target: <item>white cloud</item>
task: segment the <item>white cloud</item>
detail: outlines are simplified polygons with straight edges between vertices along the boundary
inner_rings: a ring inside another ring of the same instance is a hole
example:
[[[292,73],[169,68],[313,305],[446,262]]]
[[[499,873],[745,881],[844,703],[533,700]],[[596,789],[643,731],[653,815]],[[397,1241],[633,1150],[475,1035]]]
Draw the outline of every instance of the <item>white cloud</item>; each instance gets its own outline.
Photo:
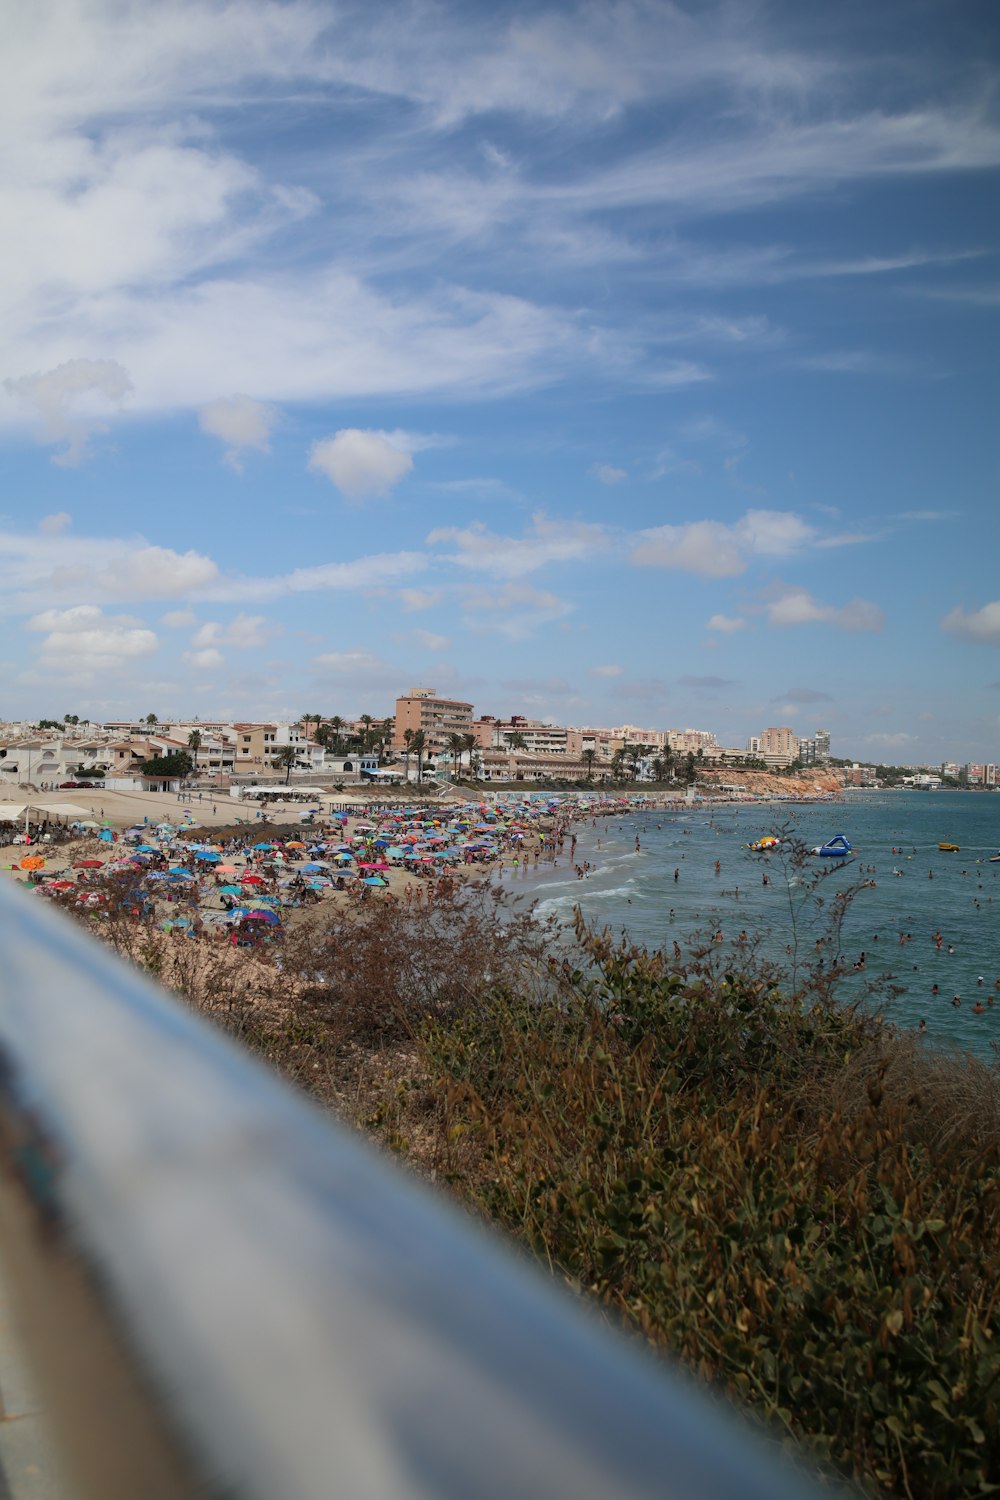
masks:
[[[77,466],[87,455],[87,442],[92,433],[107,430],[103,418],[117,409],[133,387],[127,370],[114,360],[75,358],[47,371],[5,380],[4,387],[9,393],[22,400],[40,419],[42,440],[48,443],[65,443],[66,447],[54,456],[54,462],[65,467]]]
[[[769,624],[779,627],[789,627],[814,623],[827,623],[849,631],[880,631],[884,623],[884,613],[877,605],[859,598],[852,599],[842,606],[827,605],[817,600],[805,589],[793,587],[781,587],[765,605]]]
[[[332,437],[313,443],[308,468],[326,475],[340,492],[352,500],[359,500],[386,495],[399,481],[413,469],[413,461],[409,453],[400,448],[383,432],[350,428],[340,430]]]
[[[897,732],[878,732],[862,736],[862,741],[874,748],[889,749],[897,749],[904,748],[916,742],[916,736],[904,731]]]
[[[606,463],[594,464],[590,471],[591,475],[605,485],[612,486],[623,482],[628,476],[627,470]]]
[[[463,594],[464,621],[468,629],[478,633],[496,633],[515,641],[526,639],[543,627],[564,620],[574,609],[573,605],[552,593],[521,584],[509,583],[496,590],[466,589]]]
[[[408,636],[401,637],[401,639],[412,639],[429,651],[437,652],[447,649],[451,643],[449,637],[421,629],[416,629]]]
[[[638,566],[655,566],[682,570],[708,577],[729,577],[744,573],[751,557],[789,557],[818,539],[815,530],[794,513],[755,509],[747,512],[733,525],[714,520],[706,520],[677,525],[665,525],[638,532],[630,559]]]
[[[403,606],[408,612],[419,612],[435,607],[440,603],[442,595],[440,590],[400,589],[398,595],[399,599]]]
[[[115,560],[94,576],[94,583],[103,594],[117,598],[146,598],[173,597],[199,591],[217,580],[219,569],[214,561],[192,550],[183,554],[158,546],[144,546],[136,549]]]
[[[168,612],[161,616],[161,623],[168,628],[175,629],[190,627],[196,623],[197,617],[192,609],[182,609]]]
[[[385,663],[372,653],[362,650],[324,653],[313,658],[313,665],[323,672],[351,676],[365,676],[384,673]]]
[[[718,521],[700,521],[680,526],[666,525],[639,532],[629,560],[639,566],[653,566],[676,569],[716,578],[735,576],[746,570],[746,561],[730,527]]]
[[[479,523],[466,528],[440,528],[430,533],[426,539],[429,546],[452,542],[456,550],[443,556],[445,560],[468,569],[484,572],[500,578],[522,577],[549,564],[584,561],[607,550],[610,540],[604,527],[591,523],[567,520],[551,520],[541,511],[532,517],[529,533],[523,538],[507,537],[491,532]]]
[[[68,528],[72,523],[72,518],[68,512],[60,512],[43,517],[39,524],[39,529],[44,535],[54,536]]]
[[[26,629],[44,635],[39,647],[38,662],[44,670],[62,675],[87,677],[104,672],[112,673],[153,653],[159,644],[155,633],[130,617],[108,617],[96,606],[82,605],[63,610],[51,609],[39,613],[26,621]]]
[[[746,628],[747,621],[739,617],[730,617],[720,613],[712,615],[707,623],[707,629],[726,634],[734,633]]]
[[[616,664],[606,664],[604,665],[596,665],[590,669],[592,676],[603,678],[616,678],[622,676],[624,672],[624,668],[620,665]]]
[[[184,653],[184,660],[193,668],[198,671],[213,671],[225,666],[225,658],[219,650],[212,648],[208,648],[197,651]]]
[[[223,645],[239,649],[262,647],[274,629],[263,616],[241,614],[225,625],[215,621],[205,622],[192,637],[192,645],[197,648],[205,648]]]
[[[967,612],[962,608],[957,606],[940,622],[943,629],[963,639],[982,644],[993,644],[1000,643],[1000,600],[988,603],[977,610]]]
[[[238,394],[230,398],[219,399],[204,406],[199,412],[199,424],[205,433],[217,437],[226,444],[225,462],[238,472],[242,472],[242,454],[246,448],[264,453],[269,451],[271,431],[277,418],[277,412],[272,406],[248,396]]]

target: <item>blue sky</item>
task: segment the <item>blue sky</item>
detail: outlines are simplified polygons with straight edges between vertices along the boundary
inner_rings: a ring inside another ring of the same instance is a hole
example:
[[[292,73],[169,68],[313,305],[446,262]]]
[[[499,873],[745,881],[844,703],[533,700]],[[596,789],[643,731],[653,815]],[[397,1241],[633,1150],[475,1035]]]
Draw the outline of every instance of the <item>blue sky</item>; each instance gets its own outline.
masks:
[[[2,192],[0,415],[3,716],[383,714],[413,684],[472,699],[479,711],[578,723],[711,728],[732,744],[770,724],[831,728],[834,753],[887,760],[1000,759],[1000,617],[997,370],[1000,303],[1000,18],[992,1],[851,3],[354,4],[199,0],[40,0],[7,16],[0,111],[11,153]]]

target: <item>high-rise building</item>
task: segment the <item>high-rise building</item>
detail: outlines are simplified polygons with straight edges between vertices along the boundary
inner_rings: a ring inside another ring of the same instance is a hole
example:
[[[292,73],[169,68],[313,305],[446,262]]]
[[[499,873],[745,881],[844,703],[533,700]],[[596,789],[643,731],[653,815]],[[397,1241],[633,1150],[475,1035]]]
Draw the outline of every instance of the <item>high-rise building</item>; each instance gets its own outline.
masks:
[[[830,731],[827,729],[820,728],[816,730],[814,738],[815,742],[815,756],[818,761],[827,761],[830,757]]]
[[[424,735],[424,755],[436,757],[449,748],[449,736],[454,733],[467,734],[472,732],[473,705],[467,702],[440,698],[434,689],[414,688],[407,695],[397,698],[393,742],[394,749],[402,753],[406,747],[406,731],[422,731]]]

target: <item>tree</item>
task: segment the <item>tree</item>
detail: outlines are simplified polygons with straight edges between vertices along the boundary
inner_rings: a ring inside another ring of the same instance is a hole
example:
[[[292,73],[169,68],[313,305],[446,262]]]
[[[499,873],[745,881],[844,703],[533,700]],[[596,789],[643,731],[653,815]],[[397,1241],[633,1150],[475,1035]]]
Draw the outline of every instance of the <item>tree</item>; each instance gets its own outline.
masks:
[[[331,748],[336,752],[341,746],[341,732],[344,726],[344,721],[342,717],[338,715],[333,715],[328,722],[328,728],[332,731],[333,737],[333,742]]]
[[[664,781],[665,769],[665,764],[662,757],[655,757],[652,762],[652,768],[654,780],[658,783]]]
[[[287,770],[285,784],[289,783],[291,770],[297,762],[297,749],[290,744],[281,748],[274,757],[274,764]]]
[[[193,766],[192,757],[185,751],[176,751],[166,754],[152,757],[141,763],[141,771],[143,775],[182,779],[189,774]]]
[[[409,777],[409,769],[410,755],[412,751],[412,744],[414,732],[410,727],[403,731],[404,750],[405,772],[406,781]]]
[[[159,722],[155,713],[149,713],[145,718],[144,722],[150,726],[157,724]]]
[[[685,781],[688,786],[693,785],[696,779],[696,774],[695,757],[693,752],[689,751],[685,761]]]
[[[592,783],[593,777],[593,768],[597,757],[596,752],[593,748],[588,748],[582,752],[581,758],[587,769],[587,781]]]
[[[360,721],[364,727],[361,733],[361,747],[362,751],[367,752],[372,748],[373,740],[373,735],[372,726],[374,722],[373,716],[367,713],[360,716]]]
[[[417,778],[418,784],[422,784],[423,764],[422,758],[425,745],[425,735],[423,730],[412,731],[409,743],[410,750],[417,756]]]
[[[452,754],[456,780],[461,774],[461,758],[466,748],[466,735],[456,732],[448,734],[448,744]]]
[[[202,736],[200,730],[194,728],[189,734],[187,740],[187,744],[192,754],[192,757],[195,763],[197,762],[197,755],[202,743]]]
[[[478,741],[475,734],[470,732],[463,735],[463,751],[468,754],[469,775],[471,781],[472,775],[472,760],[473,754],[478,747]]]
[[[622,780],[625,758],[625,753],[623,748],[619,748],[613,753],[611,761],[611,766],[613,777],[617,780]]]

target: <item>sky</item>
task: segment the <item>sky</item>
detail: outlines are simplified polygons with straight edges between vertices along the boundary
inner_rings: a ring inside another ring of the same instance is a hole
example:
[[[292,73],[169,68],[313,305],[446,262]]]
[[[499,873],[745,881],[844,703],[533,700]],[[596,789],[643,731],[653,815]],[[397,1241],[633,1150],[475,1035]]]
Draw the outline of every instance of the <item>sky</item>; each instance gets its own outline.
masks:
[[[833,754],[889,762],[1000,760],[1000,411],[1000,13],[993,0],[602,1],[590,4],[340,3],[336,0],[37,0],[6,11],[0,69],[0,126],[7,149],[0,187],[0,718],[383,716],[414,685],[471,701],[478,712],[580,725],[705,728],[733,746],[770,725],[831,730]]]

